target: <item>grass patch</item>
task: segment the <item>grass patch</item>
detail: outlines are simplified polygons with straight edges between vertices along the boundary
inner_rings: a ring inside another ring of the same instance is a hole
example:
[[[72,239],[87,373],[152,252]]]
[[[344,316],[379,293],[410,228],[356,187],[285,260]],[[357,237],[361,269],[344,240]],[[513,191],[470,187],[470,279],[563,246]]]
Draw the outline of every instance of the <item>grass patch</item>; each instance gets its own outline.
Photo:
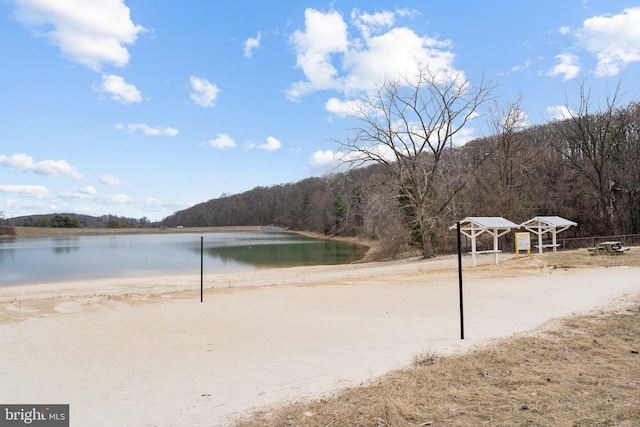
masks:
[[[427,349],[418,354],[414,357],[413,364],[416,366],[434,365],[438,361],[440,357],[437,352],[430,350],[432,349]]]

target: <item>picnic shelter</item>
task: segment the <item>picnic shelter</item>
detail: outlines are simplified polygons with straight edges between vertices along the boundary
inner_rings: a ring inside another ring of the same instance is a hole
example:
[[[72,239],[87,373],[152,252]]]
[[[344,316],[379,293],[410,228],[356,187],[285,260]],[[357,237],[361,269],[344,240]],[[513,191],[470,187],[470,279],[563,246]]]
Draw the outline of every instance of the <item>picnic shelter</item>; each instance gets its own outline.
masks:
[[[498,255],[501,251],[498,244],[498,238],[508,233],[513,229],[520,228],[518,225],[502,217],[468,217],[460,222],[460,232],[471,239],[471,249],[472,265],[477,266],[477,254],[493,253],[495,256],[495,263],[498,264]],[[493,249],[489,250],[477,251],[477,238],[485,232],[493,237]],[[449,228],[452,229],[457,229],[457,223]]]
[[[538,244],[536,245],[538,248],[539,254],[542,254],[544,248],[553,248],[553,252],[556,252],[556,250],[559,245],[557,242],[557,234],[568,229],[572,226],[576,226],[577,223],[558,216],[537,216],[519,225],[522,227],[538,236]],[[544,233],[550,233],[552,238],[552,244],[543,244],[542,240]]]

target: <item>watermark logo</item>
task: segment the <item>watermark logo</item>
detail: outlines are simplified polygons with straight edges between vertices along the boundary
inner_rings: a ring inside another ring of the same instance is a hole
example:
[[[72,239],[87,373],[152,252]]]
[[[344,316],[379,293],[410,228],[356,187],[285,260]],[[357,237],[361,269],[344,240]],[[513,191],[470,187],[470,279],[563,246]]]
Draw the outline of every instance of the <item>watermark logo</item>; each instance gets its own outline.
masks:
[[[35,427],[69,427],[69,404],[0,404],[0,427],[34,426]]]

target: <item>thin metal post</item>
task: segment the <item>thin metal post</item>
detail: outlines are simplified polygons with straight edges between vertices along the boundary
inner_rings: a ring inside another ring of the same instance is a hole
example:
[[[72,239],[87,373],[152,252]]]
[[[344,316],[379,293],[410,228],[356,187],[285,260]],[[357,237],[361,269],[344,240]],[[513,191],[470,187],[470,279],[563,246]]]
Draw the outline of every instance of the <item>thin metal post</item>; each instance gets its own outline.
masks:
[[[462,267],[462,261],[461,238],[461,226],[460,222],[457,222],[457,232],[458,254],[458,261],[459,283],[459,292],[460,314],[460,322],[461,340],[464,340],[464,326],[463,303],[463,290]]]
[[[203,302],[203,236],[201,236],[201,270],[200,268],[201,275],[200,298],[200,302]]]

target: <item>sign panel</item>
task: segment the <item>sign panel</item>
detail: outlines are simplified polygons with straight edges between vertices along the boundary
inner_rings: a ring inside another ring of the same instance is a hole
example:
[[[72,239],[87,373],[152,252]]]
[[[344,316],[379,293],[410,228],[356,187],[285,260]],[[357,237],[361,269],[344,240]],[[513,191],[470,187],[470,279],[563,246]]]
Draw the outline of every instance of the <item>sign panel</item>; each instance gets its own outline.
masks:
[[[530,233],[526,232],[515,233],[515,253],[516,259],[519,259],[519,251],[527,251],[527,256],[530,256],[531,242]]]
[[[516,245],[516,251],[520,251],[529,250],[531,249],[531,244],[530,233],[518,232],[520,233],[515,233]]]

